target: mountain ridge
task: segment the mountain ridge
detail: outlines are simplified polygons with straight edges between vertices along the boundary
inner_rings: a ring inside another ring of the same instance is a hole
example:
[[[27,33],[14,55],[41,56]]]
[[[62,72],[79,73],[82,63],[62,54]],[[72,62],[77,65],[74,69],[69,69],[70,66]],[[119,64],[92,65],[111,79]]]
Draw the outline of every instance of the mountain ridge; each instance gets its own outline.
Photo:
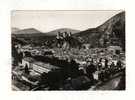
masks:
[[[34,28],[25,28],[27,29],[23,29],[13,32],[13,34],[30,34],[43,33],[38,30]]]
[[[56,29],[52,31],[45,33],[48,35],[55,35],[59,32],[64,33],[62,32],[67,32],[67,33],[71,32],[71,34],[74,34],[80,32],[80,30],[73,29],[69,28],[59,28],[61,29]]]
[[[20,30],[20,29],[16,27],[12,27],[11,29],[11,33],[15,33],[15,32]]]
[[[71,32],[74,40],[77,41],[81,41],[81,45],[82,44],[87,43],[91,45],[91,47],[106,47],[110,45],[118,45],[125,49],[125,12],[123,11],[113,16],[102,24],[94,28],[92,28],[82,31],[72,29],[68,28],[64,28],[58,29],[48,32],[40,34],[25,34],[26,35],[17,34],[17,36],[23,38],[23,37],[28,38],[34,39],[33,40],[31,40],[35,42],[34,38],[35,40],[36,38],[38,43],[38,40],[41,45],[40,41],[41,42],[50,41],[50,45],[52,40],[53,41],[52,46],[56,41],[56,37],[55,37],[58,32],[62,32],[60,33],[67,32]],[[37,32],[39,33],[39,31]]]
[[[115,41],[111,39],[114,38],[117,40],[114,42],[118,42],[115,44],[116,46],[116,44],[122,46],[123,50],[125,47],[125,12],[123,12],[125,11],[121,12],[115,15],[106,21],[102,24],[98,26],[95,28],[88,29],[84,31],[82,31],[74,35],[78,38],[81,38],[81,40],[84,40],[83,43],[88,43],[92,45],[97,47],[100,46],[100,42],[102,42],[100,41],[101,39],[103,43],[104,42],[110,42],[109,45],[115,45],[112,42],[113,42]],[[119,42],[118,40],[119,38]]]

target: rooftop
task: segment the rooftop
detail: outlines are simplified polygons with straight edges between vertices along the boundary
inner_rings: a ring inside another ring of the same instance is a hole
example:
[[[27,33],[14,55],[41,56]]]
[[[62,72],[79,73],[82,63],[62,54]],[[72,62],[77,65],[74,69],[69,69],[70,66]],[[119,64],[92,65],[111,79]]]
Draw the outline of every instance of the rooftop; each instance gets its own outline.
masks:
[[[26,57],[22,59],[29,62],[34,62],[36,60],[31,57]]]
[[[32,64],[35,64],[43,67],[49,69],[59,69],[59,67],[54,66],[47,63],[39,62],[40,61],[36,61]]]

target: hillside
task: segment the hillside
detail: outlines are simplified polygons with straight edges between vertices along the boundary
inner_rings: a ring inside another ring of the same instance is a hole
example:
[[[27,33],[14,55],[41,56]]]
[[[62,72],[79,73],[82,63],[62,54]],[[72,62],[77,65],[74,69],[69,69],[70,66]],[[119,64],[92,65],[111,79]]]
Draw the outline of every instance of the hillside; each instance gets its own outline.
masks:
[[[81,31],[73,29],[67,28],[60,28],[62,29],[57,29],[49,32],[44,34],[47,34],[45,35],[53,36],[57,34],[59,32],[63,33],[64,32],[70,33],[70,31],[72,35],[73,34],[80,32]]]
[[[48,46],[53,47],[57,45],[56,34],[59,32],[63,32],[72,33],[72,39],[69,41],[71,45],[71,47],[77,47],[77,45],[79,46],[84,43],[87,43],[91,45],[91,47],[106,47],[112,45],[117,45],[121,46],[125,51],[125,12],[122,12],[114,16],[102,24],[95,28],[88,29],[84,31],[81,31],[67,28],[63,28],[52,31],[51,32],[43,33],[33,28],[16,31],[15,34],[13,34],[11,35],[18,39],[22,39],[24,40],[28,42],[26,43],[33,43],[39,45],[46,43]]]
[[[75,34],[75,38],[76,36],[77,38],[82,40],[83,43],[89,43],[94,47],[108,46],[111,45],[118,45],[122,46],[123,49],[125,49],[125,12],[122,12],[114,16],[101,25],[95,28],[89,29],[84,31],[78,32],[80,33]]]
[[[11,33],[13,33],[13,34],[21,29],[14,27],[11,28]]]
[[[14,28],[12,28],[13,30],[12,29],[13,34],[32,34],[43,33],[38,30],[34,28],[29,28],[20,30],[14,31]]]

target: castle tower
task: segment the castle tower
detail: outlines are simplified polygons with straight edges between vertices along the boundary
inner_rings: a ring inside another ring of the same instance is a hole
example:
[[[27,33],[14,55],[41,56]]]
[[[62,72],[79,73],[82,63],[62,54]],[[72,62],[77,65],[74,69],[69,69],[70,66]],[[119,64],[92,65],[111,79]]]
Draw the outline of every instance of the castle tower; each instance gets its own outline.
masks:
[[[60,32],[58,32],[56,38],[57,39],[61,38],[60,37]]]
[[[69,38],[71,36],[71,32],[69,32],[68,34]]]
[[[67,34],[67,32],[63,32],[63,37],[66,38]]]

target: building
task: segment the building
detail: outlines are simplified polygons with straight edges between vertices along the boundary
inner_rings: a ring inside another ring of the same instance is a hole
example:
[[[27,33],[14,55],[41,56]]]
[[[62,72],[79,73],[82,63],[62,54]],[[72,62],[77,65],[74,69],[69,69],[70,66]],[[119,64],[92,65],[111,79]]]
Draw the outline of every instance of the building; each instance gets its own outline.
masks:
[[[23,67],[28,66],[28,68],[34,71],[35,71],[35,72],[40,74],[46,72],[44,73],[48,73],[50,71],[57,69],[59,69],[59,67],[54,66],[47,63],[42,62],[38,61],[37,61],[34,59],[30,57],[27,57],[22,60],[22,65]]]
[[[41,62],[37,61],[33,63],[32,64],[32,68],[35,72],[40,73],[40,74],[45,72],[46,73],[47,73],[53,70],[59,69],[60,68],[49,64],[48,64]]]
[[[92,45],[88,44],[83,44],[82,46],[83,48],[88,50],[89,48],[90,50],[90,46]]]
[[[32,68],[32,64],[35,60],[33,58],[29,57],[26,57],[22,59],[22,65],[23,67],[28,66],[28,68]]]
[[[120,54],[120,53],[122,50],[123,49],[119,46],[109,46],[107,49],[108,51],[114,54]]]

